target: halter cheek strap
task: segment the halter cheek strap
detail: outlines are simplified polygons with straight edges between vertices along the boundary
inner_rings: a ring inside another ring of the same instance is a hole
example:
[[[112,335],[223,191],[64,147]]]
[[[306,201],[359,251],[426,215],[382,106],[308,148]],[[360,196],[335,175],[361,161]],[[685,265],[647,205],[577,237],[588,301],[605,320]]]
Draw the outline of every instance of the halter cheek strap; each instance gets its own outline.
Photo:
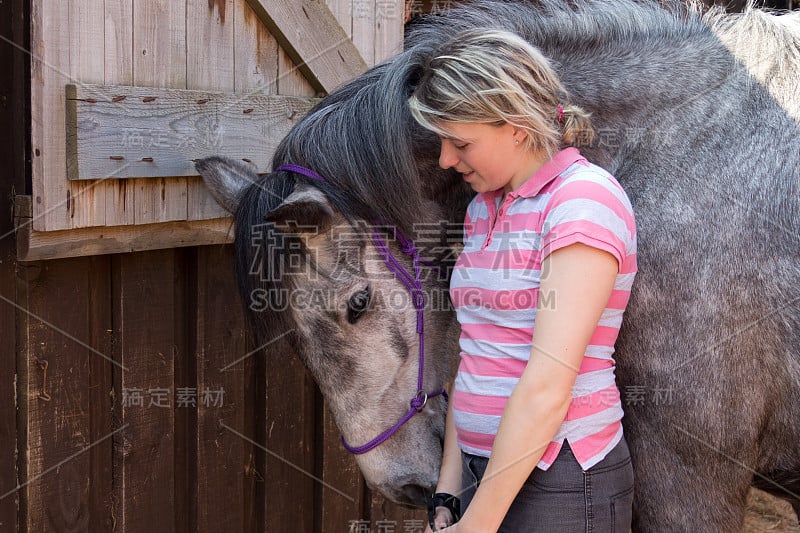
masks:
[[[413,274],[403,267],[393,254],[380,233],[376,229],[371,237],[376,248],[381,255],[387,267],[409,292],[417,314],[417,333],[419,337],[419,356],[417,392],[410,400],[410,408],[406,413],[396,424],[361,446],[350,446],[342,437],[342,443],[346,450],[354,454],[363,454],[375,448],[390,438],[407,422],[416,414],[423,410],[429,399],[441,395],[447,400],[448,396],[444,388],[429,394],[424,389],[424,322],[423,317],[425,300],[421,282],[419,254],[413,242],[398,232],[396,236],[404,254],[411,256],[413,261]],[[275,171],[288,171],[297,173],[317,181],[327,182],[325,178],[311,169],[299,165],[285,164],[278,167]]]

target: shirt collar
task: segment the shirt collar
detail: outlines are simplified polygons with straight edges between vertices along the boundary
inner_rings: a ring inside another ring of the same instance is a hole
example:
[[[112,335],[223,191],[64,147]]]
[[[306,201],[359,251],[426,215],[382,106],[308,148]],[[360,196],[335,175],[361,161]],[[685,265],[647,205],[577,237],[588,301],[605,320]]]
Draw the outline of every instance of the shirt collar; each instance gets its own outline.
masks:
[[[577,148],[573,147],[569,147],[560,151],[537,170],[535,174],[527,180],[519,187],[508,194],[513,197],[532,197],[540,193],[543,188],[573,164],[582,161],[586,161]]]

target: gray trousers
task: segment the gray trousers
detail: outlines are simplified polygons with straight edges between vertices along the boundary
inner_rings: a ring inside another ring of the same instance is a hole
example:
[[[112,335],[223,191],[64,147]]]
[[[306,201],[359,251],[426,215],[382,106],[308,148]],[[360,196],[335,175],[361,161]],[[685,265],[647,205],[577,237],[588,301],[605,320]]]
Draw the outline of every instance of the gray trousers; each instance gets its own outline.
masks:
[[[499,533],[555,533],[611,533],[628,532],[631,528],[633,492],[633,471],[628,447],[624,439],[600,462],[587,471],[583,471],[566,441],[555,461],[546,472],[536,467],[515,499],[500,528]],[[461,509],[463,514],[472,499],[488,463],[488,458],[462,453],[462,478]]]

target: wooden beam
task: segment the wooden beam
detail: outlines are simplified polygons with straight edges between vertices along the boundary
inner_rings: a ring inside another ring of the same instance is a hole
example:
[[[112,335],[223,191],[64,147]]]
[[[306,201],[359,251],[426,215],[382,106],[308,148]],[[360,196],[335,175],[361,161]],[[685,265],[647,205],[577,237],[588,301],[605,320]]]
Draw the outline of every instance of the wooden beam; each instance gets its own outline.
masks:
[[[346,31],[340,26],[329,7],[322,2],[308,0],[287,2],[266,0],[247,0],[248,3],[315,89],[328,93],[345,82],[367,71],[367,64],[349,38]]]
[[[67,125],[67,177],[72,180],[189,176],[197,176],[192,160],[212,155],[219,154],[251,160],[260,171],[269,171],[274,150],[291,128],[317,102],[315,98],[268,95],[252,95],[142,87],[86,85],[66,85]]]
[[[17,196],[15,210],[17,253],[17,261],[34,261],[61,258],[134,252],[178,247],[223,244],[233,242],[233,222],[229,217],[202,221],[185,221],[129,226],[86,228],[47,232],[34,231],[31,222],[31,196]]]

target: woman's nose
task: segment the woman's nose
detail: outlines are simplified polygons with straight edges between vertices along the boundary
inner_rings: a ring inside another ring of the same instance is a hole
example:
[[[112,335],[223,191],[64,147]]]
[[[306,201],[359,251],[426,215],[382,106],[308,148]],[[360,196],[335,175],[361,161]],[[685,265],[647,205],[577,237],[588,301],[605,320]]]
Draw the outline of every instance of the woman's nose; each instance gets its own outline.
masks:
[[[439,162],[440,167],[445,170],[455,166],[458,162],[458,158],[456,157],[454,149],[451,147],[447,141],[443,141],[441,145],[441,149],[440,153]]]

